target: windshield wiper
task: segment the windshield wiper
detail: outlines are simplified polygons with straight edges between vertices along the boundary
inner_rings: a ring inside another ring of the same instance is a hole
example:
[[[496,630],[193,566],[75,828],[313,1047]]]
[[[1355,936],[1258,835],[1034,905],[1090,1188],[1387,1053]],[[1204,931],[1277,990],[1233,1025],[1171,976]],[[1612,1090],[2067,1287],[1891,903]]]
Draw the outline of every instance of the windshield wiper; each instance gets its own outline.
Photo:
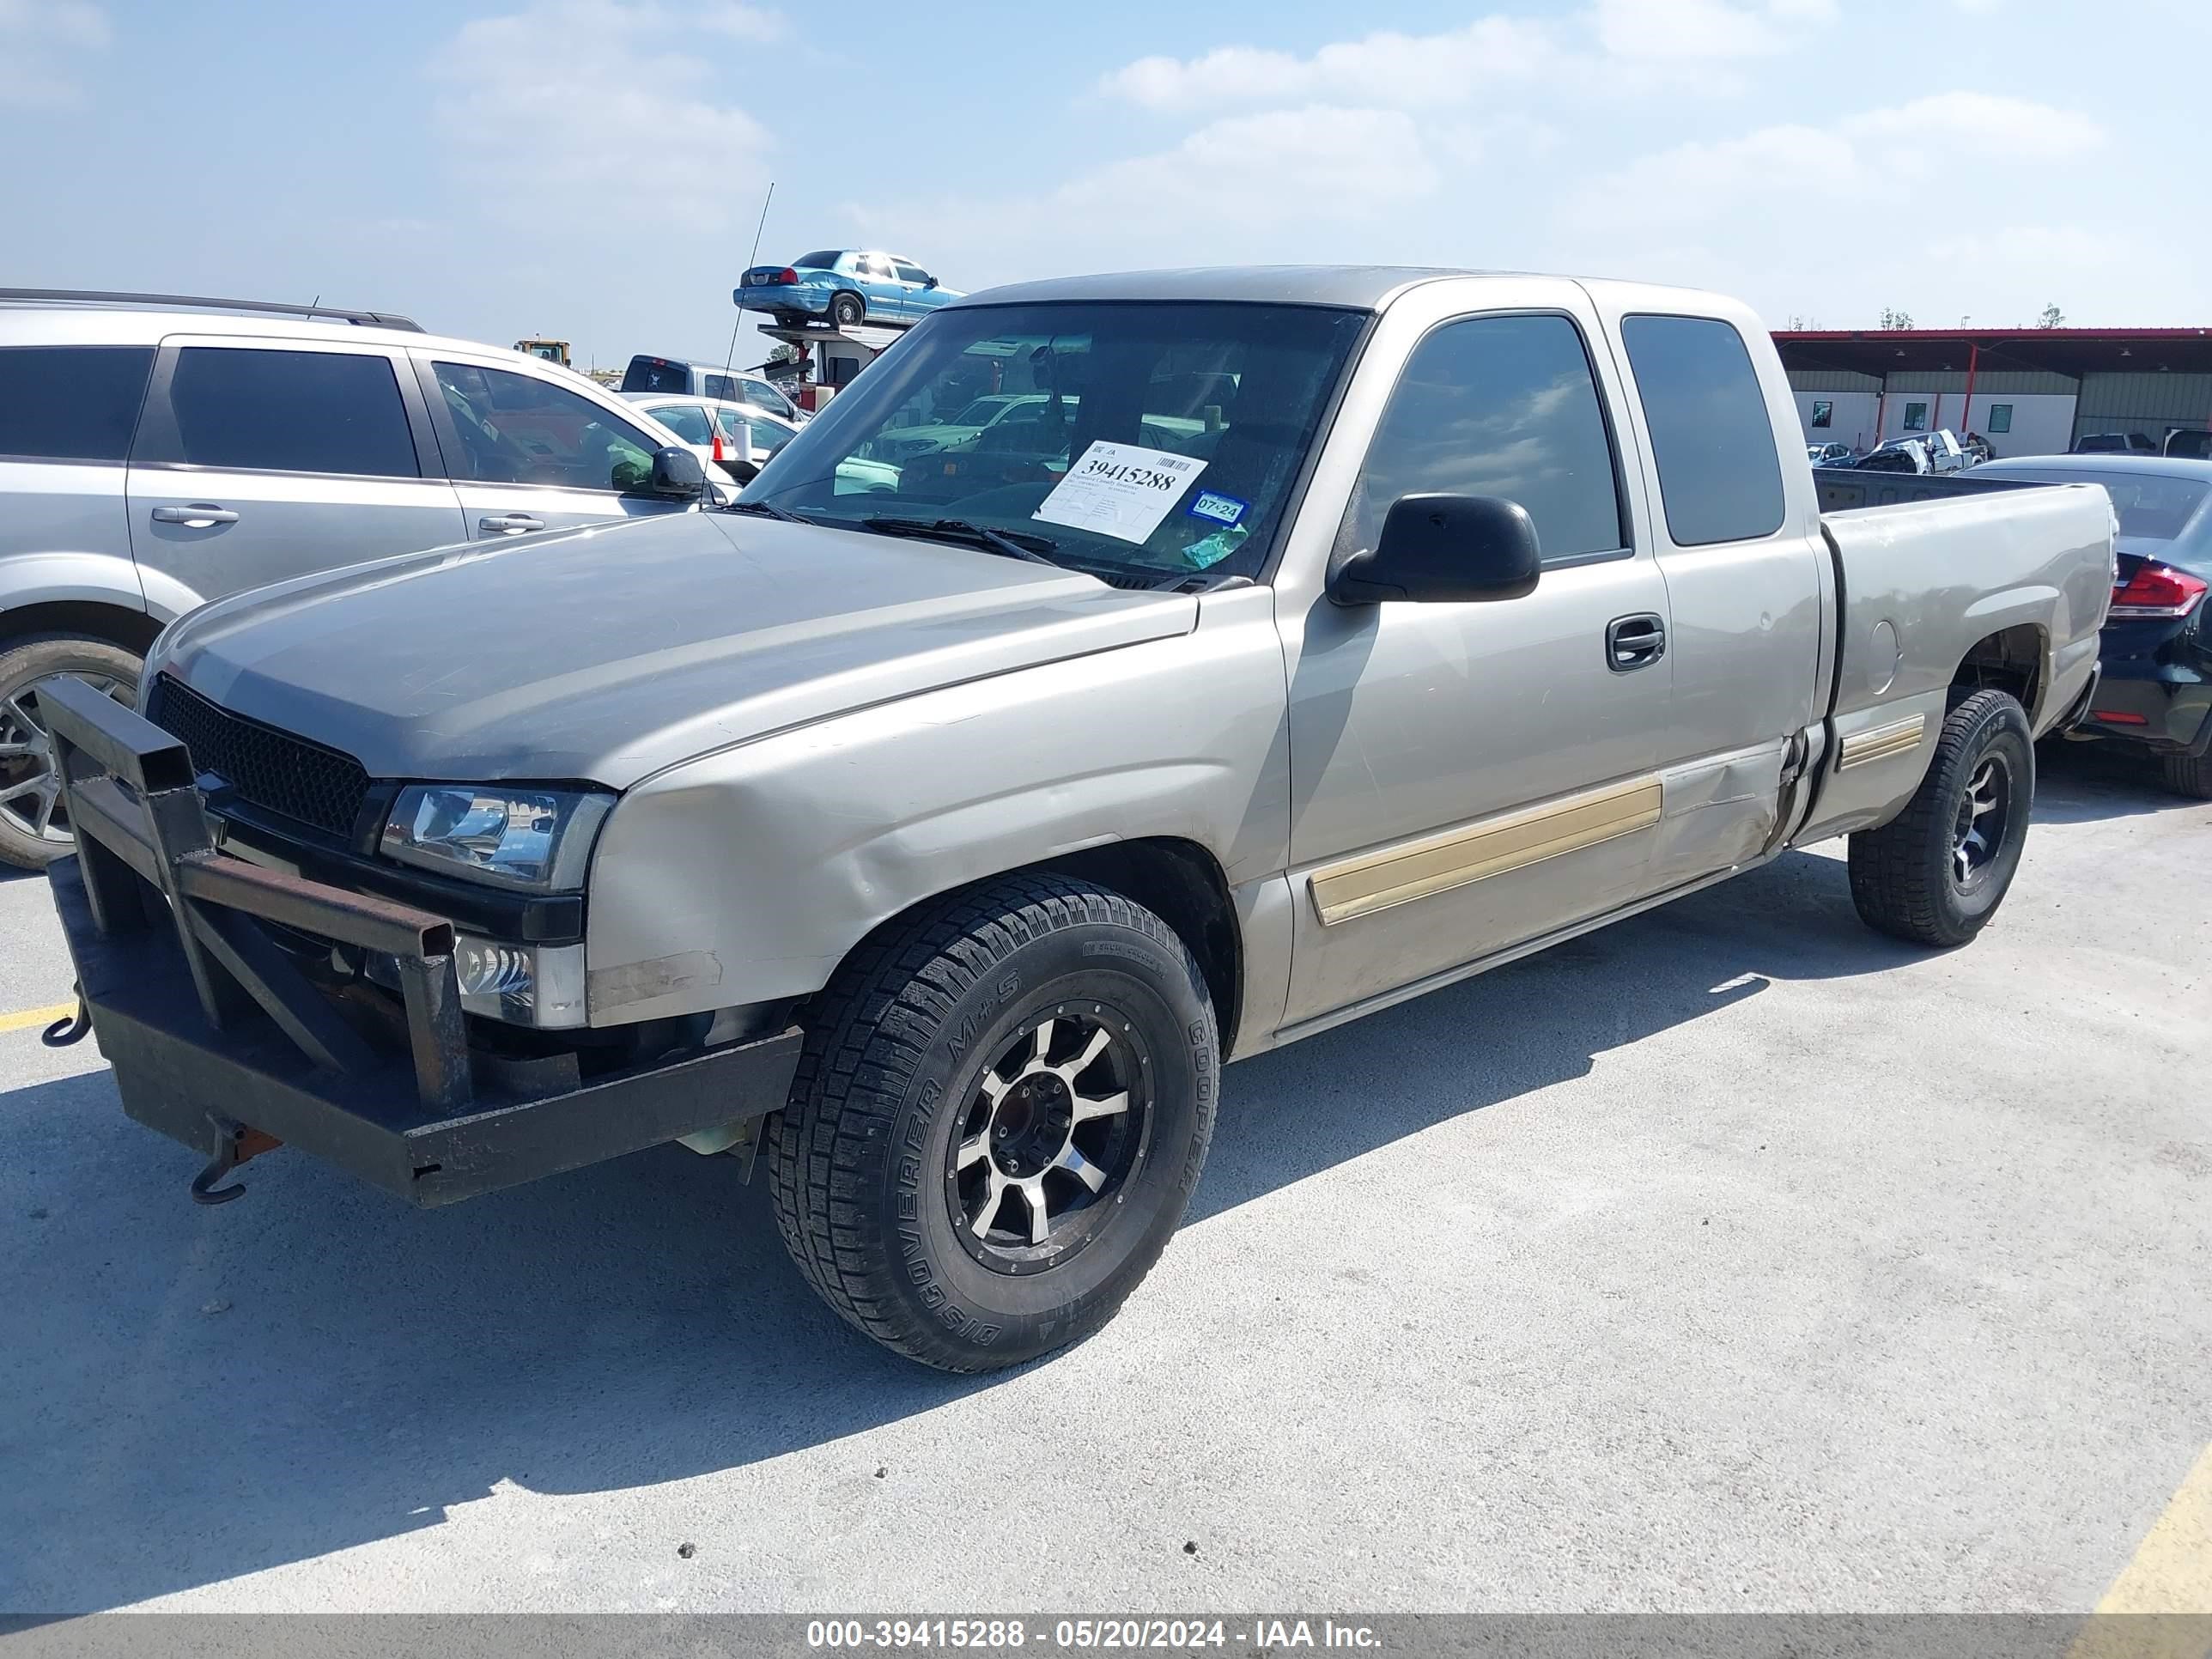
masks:
[[[732,502],[725,511],[759,514],[782,521],[811,525],[813,521],[766,501],[740,501]]]
[[[885,534],[939,539],[981,548],[1029,562],[1060,568],[1055,561],[1045,556],[1058,545],[1051,538],[1029,532],[1001,531],[958,520],[945,519],[931,520],[872,514],[858,521],[860,527]]]

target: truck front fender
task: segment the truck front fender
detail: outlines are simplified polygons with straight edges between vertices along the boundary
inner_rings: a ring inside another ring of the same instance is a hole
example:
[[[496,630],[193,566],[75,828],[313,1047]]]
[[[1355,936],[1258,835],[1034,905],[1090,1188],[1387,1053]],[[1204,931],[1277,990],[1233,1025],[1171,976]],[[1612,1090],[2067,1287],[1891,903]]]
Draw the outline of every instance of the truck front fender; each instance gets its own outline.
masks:
[[[614,810],[595,849],[589,885],[586,963],[591,1022],[600,1026],[805,996],[822,988],[852,949],[884,922],[933,897],[981,880],[1113,842],[1164,836],[1197,844],[1218,860],[1234,894],[1280,872],[1286,852],[1289,799],[1283,665],[1264,589],[1250,589],[1213,608],[1194,633],[953,686],[764,738],[676,766],[634,787]]]

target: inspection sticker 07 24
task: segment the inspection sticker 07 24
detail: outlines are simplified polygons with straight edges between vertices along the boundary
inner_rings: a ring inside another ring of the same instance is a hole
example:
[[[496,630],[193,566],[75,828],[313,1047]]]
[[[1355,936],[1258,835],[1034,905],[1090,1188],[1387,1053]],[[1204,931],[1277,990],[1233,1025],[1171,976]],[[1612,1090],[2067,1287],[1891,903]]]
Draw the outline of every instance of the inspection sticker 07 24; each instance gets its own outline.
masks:
[[[1237,498],[1213,490],[1203,490],[1196,495],[1186,511],[1188,516],[1210,520],[1228,526],[1237,525],[1249,509],[1249,503]]]
[[[1092,443],[1031,515],[1035,520],[1085,529],[1134,544],[1145,543],[1206,465],[1200,459],[1099,439]]]

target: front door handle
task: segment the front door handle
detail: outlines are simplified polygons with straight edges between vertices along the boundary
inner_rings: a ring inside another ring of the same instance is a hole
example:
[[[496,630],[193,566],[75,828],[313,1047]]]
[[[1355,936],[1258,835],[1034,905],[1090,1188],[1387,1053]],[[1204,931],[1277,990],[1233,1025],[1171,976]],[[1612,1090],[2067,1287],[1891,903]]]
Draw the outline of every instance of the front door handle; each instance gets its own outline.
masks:
[[[510,513],[503,514],[489,515],[478,520],[479,532],[487,534],[506,533],[519,534],[544,529],[544,520],[525,514]]]
[[[163,505],[152,508],[150,517],[155,522],[181,525],[195,528],[204,528],[237,522],[240,515],[237,512],[212,504],[194,503],[186,505]]]
[[[1617,672],[1626,672],[1646,666],[1661,659],[1666,649],[1666,631],[1663,621],[1656,614],[1640,613],[1615,619],[1607,624],[1605,634],[1607,667]]]

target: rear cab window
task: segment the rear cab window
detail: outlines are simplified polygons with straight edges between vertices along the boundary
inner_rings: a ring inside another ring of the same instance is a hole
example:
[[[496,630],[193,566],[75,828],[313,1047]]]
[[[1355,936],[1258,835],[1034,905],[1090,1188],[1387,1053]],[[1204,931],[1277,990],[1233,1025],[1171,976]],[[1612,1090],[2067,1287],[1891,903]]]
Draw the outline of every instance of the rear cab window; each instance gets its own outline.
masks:
[[[1773,423],[1748,349],[1735,326],[1718,319],[1641,313],[1625,318],[1620,325],[1655,457],[1668,531],[1675,546],[1690,547],[1762,538],[1781,529],[1785,515],[1784,485]]]
[[[187,344],[179,350],[167,391],[173,431],[140,459],[217,468],[416,478],[422,473],[391,359],[380,354]]]
[[[36,346],[0,348],[0,459],[120,463],[127,457],[155,355],[152,346]]]
[[[692,390],[690,365],[641,355],[631,359],[618,389],[623,392],[689,394]]]

